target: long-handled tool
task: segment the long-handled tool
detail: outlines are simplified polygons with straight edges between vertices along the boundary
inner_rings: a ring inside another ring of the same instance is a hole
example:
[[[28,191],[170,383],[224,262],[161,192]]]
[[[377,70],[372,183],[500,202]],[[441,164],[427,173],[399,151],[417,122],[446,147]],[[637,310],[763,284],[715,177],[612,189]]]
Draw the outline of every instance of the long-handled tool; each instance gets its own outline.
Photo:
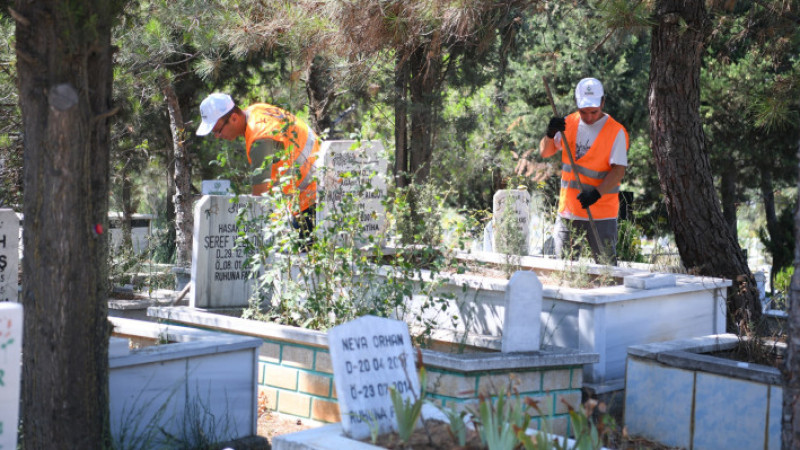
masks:
[[[564,146],[570,161],[570,165],[579,189],[583,193],[583,185],[580,179],[579,173],[576,169],[575,161],[567,140],[563,132],[562,135],[562,142]],[[587,207],[586,209],[592,233],[599,249],[605,246],[601,241],[593,217],[589,208]],[[548,82],[545,76],[542,76],[548,99],[553,111],[553,114],[557,117],[562,117],[558,112],[554,102]],[[601,263],[599,256],[590,245],[594,260],[599,264]]]

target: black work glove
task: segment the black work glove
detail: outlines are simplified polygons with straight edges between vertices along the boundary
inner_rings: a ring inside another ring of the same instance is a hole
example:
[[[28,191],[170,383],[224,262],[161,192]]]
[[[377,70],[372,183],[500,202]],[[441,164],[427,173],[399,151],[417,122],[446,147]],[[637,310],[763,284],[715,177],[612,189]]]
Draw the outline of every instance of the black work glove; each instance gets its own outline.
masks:
[[[546,133],[547,137],[553,138],[557,132],[565,132],[565,119],[562,117],[553,117],[550,121],[547,128]]]
[[[583,208],[586,209],[590,206],[597,202],[601,197],[601,195],[597,189],[593,188],[588,191],[582,191],[577,197]]]

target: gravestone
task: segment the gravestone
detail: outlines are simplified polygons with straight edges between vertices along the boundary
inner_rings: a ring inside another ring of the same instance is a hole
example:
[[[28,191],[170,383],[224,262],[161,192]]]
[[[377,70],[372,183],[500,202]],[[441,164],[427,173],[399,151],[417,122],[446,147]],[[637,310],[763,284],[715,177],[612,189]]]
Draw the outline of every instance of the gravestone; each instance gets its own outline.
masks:
[[[340,213],[349,200],[354,202],[365,238],[370,235],[376,236],[384,233],[387,226],[384,202],[387,196],[386,178],[388,162],[384,154],[384,148],[380,141],[362,141],[343,140],[322,142],[320,153],[321,157],[317,159],[318,192],[317,222],[319,229],[330,228],[336,221],[331,219],[336,213]]]
[[[17,449],[17,431],[19,420],[20,386],[23,319],[23,308],[20,303],[0,303],[0,449]]]
[[[248,301],[254,280],[248,279],[250,272],[243,264],[246,256],[244,249],[236,247],[236,240],[238,236],[237,217],[240,210],[246,209],[246,214],[249,220],[265,216],[268,211],[258,197],[248,196],[239,196],[237,203],[231,203],[232,196],[203,196],[196,204],[194,210],[194,226],[191,277],[192,286],[189,306],[197,308],[223,308],[248,306]],[[260,223],[247,230],[254,233],[261,229]]]
[[[505,306],[501,352],[530,352],[540,350],[541,330],[541,316],[543,292],[542,284],[534,271],[517,271],[512,275],[505,293]]]
[[[516,190],[498,190],[493,197],[493,228],[492,232],[493,240],[493,252],[510,253],[526,256],[528,247],[529,223],[531,198],[527,190],[518,189]],[[513,244],[514,241],[519,241],[521,248]]]
[[[365,316],[333,328],[327,334],[343,430],[351,438],[362,439],[370,436],[370,426],[377,426],[381,434],[397,429],[395,415],[390,395],[390,387],[394,387],[404,398],[414,400],[420,393],[419,381],[414,362],[414,356],[407,324],[401,321],[370,316]]]
[[[201,191],[202,195],[234,195],[230,187],[230,180],[202,180],[202,184]]]
[[[12,301],[17,303],[18,299],[18,284],[19,250],[20,232],[19,219],[16,213],[10,209],[0,209],[0,302]]]

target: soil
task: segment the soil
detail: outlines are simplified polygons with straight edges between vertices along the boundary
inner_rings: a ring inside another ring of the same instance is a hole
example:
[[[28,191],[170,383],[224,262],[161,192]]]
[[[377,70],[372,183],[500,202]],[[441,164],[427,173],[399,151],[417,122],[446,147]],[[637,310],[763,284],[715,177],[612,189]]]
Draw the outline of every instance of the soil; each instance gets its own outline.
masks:
[[[416,429],[410,438],[408,443],[403,443],[397,433],[391,433],[379,436],[377,441],[374,445],[388,449],[440,450],[448,449],[478,450],[483,449],[479,436],[474,432],[470,432],[465,446],[459,447],[451,434],[449,424],[440,421],[432,420],[427,420],[425,428]],[[368,443],[372,443],[369,439],[364,441]]]
[[[623,279],[593,274],[585,274],[581,276],[573,276],[571,280],[562,273],[554,271],[538,271],[534,271],[539,279],[543,284],[555,286],[564,286],[583,289],[595,288],[623,284]],[[510,277],[508,270],[499,268],[495,266],[483,264],[483,265],[470,264],[469,266],[457,268],[453,267],[446,267],[441,269],[441,273],[454,274],[459,273],[458,270],[463,270],[463,274],[480,276],[497,279],[508,280]],[[524,268],[513,268],[512,271],[521,270],[532,270]]]
[[[416,430],[412,436],[408,445],[403,445],[396,433],[387,434],[379,437],[375,445],[386,449],[443,450],[484,450],[479,438],[474,432],[468,436],[467,445],[463,447],[457,446],[450,432],[448,423],[431,420],[427,422],[427,432],[421,428]],[[299,419],[283,416],[269,411],[261,414],[258,423],[258,436],[267,438],[271,442],[274,437],[319,426],[319,424],[305,422]],[[614,436],[610,436],[610,441],[607,447],[625,450],[670,450],[674,448],[641,439],[636,439],[625,435],[623,431]],[[270,449],[269,445],[265,446],[262,444],[246,448],[254,450]],[[369,439],[363,442],[372,443]]]
[[[273,437],[313,428],[320,424],[305,422],[301,419],[284,416],[272,411],[268,411],[260,414],[257,425],[257,434],[268,439],[271,443]]]
[[[759,364],[781,369],[783,362],[784,354],[778,349],[774,348],[772,342],[756,340],[746,341],[742,340],[732,350],[713,352],[707,354],[740,362]],[[785,335],[773,340],[780,342],[785,341]]]

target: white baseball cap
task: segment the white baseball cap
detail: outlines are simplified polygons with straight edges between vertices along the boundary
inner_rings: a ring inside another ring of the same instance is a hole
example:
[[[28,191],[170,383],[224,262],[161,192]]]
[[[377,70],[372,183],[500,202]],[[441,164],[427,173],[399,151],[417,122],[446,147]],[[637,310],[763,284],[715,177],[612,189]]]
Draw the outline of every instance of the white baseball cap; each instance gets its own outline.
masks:
[[[203,100],[200,105],[200,110],[202,121],[196,133],[198,136],[204,136],[211,132],[218,120],[233,109],[235,105],[232,99],[228,94],[220,93],[212,93]]]
[[[585,78],[580,80],[575,89],[575,95],[576,103],[578,108],[597,107],[601,106],[604,94],[604,90],[601,82],[594,78]]]

